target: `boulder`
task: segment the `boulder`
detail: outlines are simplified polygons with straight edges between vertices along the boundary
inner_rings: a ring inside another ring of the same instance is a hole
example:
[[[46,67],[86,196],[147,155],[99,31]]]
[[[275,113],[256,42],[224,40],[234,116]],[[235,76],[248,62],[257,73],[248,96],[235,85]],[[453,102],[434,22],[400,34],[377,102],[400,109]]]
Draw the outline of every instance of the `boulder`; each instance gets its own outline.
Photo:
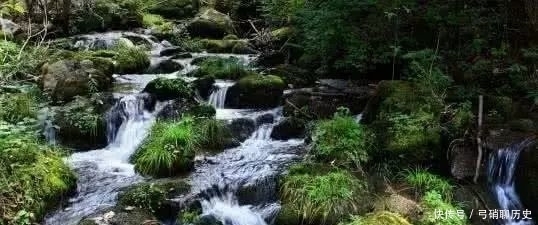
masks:
[[[158,4],[154,4],[148,8],[149,13],[160,15],[168,19],[183,19],[191,17],[195,15],[198,10],[199,6],[199,0],[174,0],[172,1],[163,1]]]
[[[129,208],[113,207],[85,218],[78,223],[78,225],[138,225],[142,224],[147,225],[161,225],[157,218],[153,216],[150,210],[143,209],[137,208]]]
[[[278,106],[282,99],[283,92],[286,86],[284,82],[280,77],[272,75],[260,76],[262,75],[249,75],[239,80],[236,84],[229,88],[226,99],[226,104],[228,107],[243,108],[270,108]]]
[[[388,211],[399,214],[411,219],[411,220],[415,220],[419,219],[420,213],[421,215],[422,210],[418,203],[402,195],[395,193],[389,193],[384,196],[378,198],[374,205],[376,211]]]
[[[274,114],[270,113],[266,113],[259,116],[256,119],[256,123],[258,126],[264,124],[269,124],[273,123],[275,118],[274,119]]]
[[[204,50],[213,53],[224,53],[245,54],[256,54],[257,52],[252,45],[249,44],[247,40],[228,40],[204,39],[200,41]]]
[[[211,93],[211,91],[215,82],[215,78],[214,78],[211,76],[204,76],[199,78],[193,82],[193,87],[194,85],[195,90],[197,90],[199,94],[202,98],[207,99]]]
[[[150,68],[148,68],[147,73],[152,74],[166,74],[175,72],[179,71],[183,69],[183,65],[180,63],[171,59],[167,59],[160,62],[155,65],[150,66]]]
[[[178,98],[180,99],[175,99],[170,103],[168,104],[158,113],[157,118],[161,119],[170,120],[179,119],[183,114],[187,112],[193,107],[198,104],[193,100],[195,99],[187,98]]]
[[[191,36],[195,37],[214,38],[223,38],[227,34],[233,33],[233,23],[229,16],[215,10],[211,8],[204,9],[189,23],[187,28]]]
[[[180,78],[173,79],[161,78],[157,78],[146,85],[143,91],[144,92],[154,95],[157,99],[162,101],[174,99],[179,98],[188,98],[192,97],[192,91],[190,86],[187,82]]]
[[[179,47],[169,47],[162,50],[161,49],[160,56],[172,56],[183,53],[186,51],[183,48]]]
[[[476,147],[471,144],[465,143],[455,143],[449,153],[450,171],[453,177],[459,180],[473,177],[475,173],[476,165],[476,160],[478,156],[478,151],[477,153]],[[483,169],[481,172],[484,173]]]
[[[255,121],[251,119],[247,118],[239,118],[234,120],[228,125],[234,138],[239,141],[242,142],[251,136],[251,134],[255,131],[256,127]]]
[[[294,138],[300,138],[304,137],[306,128],[306,122],[302,119],[301,119],[294,117],[288,117],[283,120],[273,128],[273,130],[271,133],[271,137],[272,139],[281,140],[286,140]]]
[[[193,55],[190,53],[184,52],[186,53],[180,53],[173,56],[172,55],[172,59],[180,59],[193,58]]]
[[[68,101],[72,99],[76,96],[83,96],[94,91],[101,91],[107,88],[111,85],[112,75],[109,71],[102,71],[90,60],[84,60],[80,61],[74,60],[61,60],[51,64],[46,64],[42,66],[41,85],[42,89],[51,95],[55,101]]]

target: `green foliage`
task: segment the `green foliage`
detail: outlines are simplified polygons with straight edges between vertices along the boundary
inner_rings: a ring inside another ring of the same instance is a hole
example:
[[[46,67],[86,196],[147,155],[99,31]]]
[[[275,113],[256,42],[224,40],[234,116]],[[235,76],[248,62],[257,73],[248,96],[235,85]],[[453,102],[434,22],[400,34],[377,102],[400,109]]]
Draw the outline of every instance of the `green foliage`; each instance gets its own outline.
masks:
[[[403,172],[403,176],[406,183],[412,186],[415,191],[421,195],[427,192],[435,191],[437,193],[442,195],[444,200],[450,201],[452,198],[453,189],[453,185],[451,184],[445,179],[437,175],[431,173],[426,170],[422,169],[416,169],[414,170],[406,170]]]
[[[25,12],[26,11],[24,5],[24,3],[19,0],[7,0],[0,3],[0,17],[7,17],[21,14]]]
[[[263,6],[262,10],[263,10],[266,17],[271,21],[275,23],[289,22],[296,15],[298,11],[304,7],[306,0],[263,0]]]
[[[125,206],[132,206],[144,209],[147,209],[154,213],[158,211],[161,208],[162,204],[166,198],[166,191],[161,186],[155,185],[155,182],[150,184],[144,184],[138,185],[128,190],[119,197],[119,204]]]
[[[145,8],[154,1],[140,0],[97,0],[90,4],[83,4],[82,7],[75,7],[74,14],[71,24],[71,33],[85,33],[95,31],[103,31],[109,29],[121,29],[138,27],[142,26],[142,14]]]
[[[3,108],[0,112],[0,119],[15,124],[19,122],[22,122],[25,118],[30,119],[35,119],[37,115],[37,110],[38,104],[36,99],[31,94],[27,93],[18,93],[14,94],[0,94],[0,108]]]
[[[429,49],[411,52],[410,52],[403,56],[403,58],[410,61],[408,74],[409,78],[421,88],[425,93],[427,95],[431,97],[433,103],[442,104],[446,94],[446,90],[451,82],[450,78],[444,74],[442,70],[438,66],[439,57],[437,56],[435,52]]]
[[[200,122],[198,127],[199,131],[196,133],[200,136],[199,140],[200,146],[209,150],[221,150],[226,148],[231,141],[232,138],[230,129],[226,125],[224,121],[213,119],[205,119]]]
[[[360,212],[365,206],[364,201],[368,191],[368,188],[366,183],[356,178],[348,172],[344,171],[334,171],[321,174],[304,174],[291,172],[283,178],[281,189],[281,199],[283,203],[283,208],[296,217],[305,224],[335,224],[340,220],[344,219],[347,215]]]
[[[438,122],[434,114],[421,111],[408,115],[407,114],[393,113],[383,116],[391,125],[389,128],[387,133],[390,137],[387,142],[386,148],[395,153],[404,153],[415,150],[415,152],[410,153],[419,159],[425,159],[431,156],[427,148],[429,146],[433,146],[439,142],[440,134],[440,130]]]
[[[194,119],[187,117],[178,122],[171,122],[159,121],[153,127],[149,136],[133,157],[133,161],[135,165],[135,169],[142,174],[156,176],[168,176],[180,172],[184,172],[191,169],[195,154],[199,148],[199,139],[194,126]]]
[[[74,100],[70,102],[60,109],[58,115],[57,120],[57,124],[62,128],[67,129],[61,132],[68,134],[78,134],[89,137],[96,137],[100,135],[102,131],[104,122],[104,118],[103,114],[99,112],[98,108],[96,108],[96,99],[88,99],[83,97],[77,96]]]
[[[49,49],[42,47],[36,47],[28,46],[24,49],[21,45],[8,41],[2,39],[0,42],[0,84],[16,80],[29,74],[37,74],[39,70],[39,66],[50,59]]]
[[[344,165],[359,168],[363,164],[367,162],[369,158],[369,152],[374,151],[374,134],[366,127],[358,123],[351,117],[347,115],[336,114],[333,119],[319,122],[316,126],[313,136],[312,154],[319,160],[327,162],[335,161],[337,165]]]
[[[447,201],[443,199],[442,195],[435,191],[428,191],[422,199],[421,204],[424,210],[422,218],[418,222],[419,225],[464,225],[468,224],[468,222],[465,215],[463,213],[463,218],[457,215],[453,215],[445,217],[441,217],[437,216],[436,212],[456,212],[461,209],[451,204]]]
[[[143,15],[143,23],[144,27],[154,29],[158,32],[164,33],[168,33],[172,32],[174,28],[174,24],[171,22],[165,20],[162,16],[153,14],[146,13],[144,14]]]
[[[216,110],[212,105],[206,104],[200,104],[190,108],[187,113],[187,114],[192,116],[196,118],[214,118],[216,114]]]
[[[386,211],[379,211],[377,212],[371,213],[366,215],[366,216],[361,217],[355,216],[357,217],[353,217],[352,221],[349,223],[341,224],[344,225],[411,225],[411,223],[407,221],[407,219],[396,213],[394,213]]]
[[[58,198],[65,194],[73,188],[76,182],[76,178],[67,165],[65,165],[62,159],[62,154],[56,149],[43,145],[36,140],[26,135],[11,135],[0,138],[0,178],[0,210],[3,212],[1,220],[11,224],[28,224],[40,221],[44,215],[47,209],[56,205]]]
[[[182,224],[196,224],[200,221],[200,217],[201,213],[200,210],[185,210],[178,213],[177,220]]]
[[[114,58],[117,63],[118,72],[123,74],[136,73],[140,73],[144,71],[148,68],[150,64],[150,60],[148,55],[143,48],[137,47],[128,46],[124,44],[120,44],[115,50],[117,52]]]
[[[194,71],[191,75],[197,77],[202,77],[208,75],[212,76],[217,79],[239,79],[253,73],[249,68],[245,66],[236,58],[231,57],[229,58],[214,57],[210,57],[201,62],[198,69]]]
[[[158,99],[163,100],[169,100],[177,98],[186,98],[191,97],[193,93],[192,89],[189,84],[181,78],[172,79],[162,78],[162,77],[151,81],[144,89],[144,93],[145,92],[155,95]]]
[[[237,85],[243,89],[244,90],[256,90],[266,88],[270,88],[281,89],[285,88],[285,84],[283,80],[279,77],[274,75],[263,75],[265,76],[257,75],[251,75],[244,77],[238,81]]]

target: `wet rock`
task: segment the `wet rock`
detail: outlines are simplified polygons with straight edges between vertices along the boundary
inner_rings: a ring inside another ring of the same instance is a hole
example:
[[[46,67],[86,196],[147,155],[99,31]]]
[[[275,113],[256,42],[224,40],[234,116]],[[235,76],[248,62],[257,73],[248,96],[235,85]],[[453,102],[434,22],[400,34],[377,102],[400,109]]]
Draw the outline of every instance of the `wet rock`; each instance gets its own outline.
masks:
[[[274,122],[274,115],[270,113],[266,113],[256,118],[256,124],[259,125],[269,123],[269,124]]]
[[[294,138],[300,138],[304,137],[306,128],[306,123],[304,120],[294,117],[290,117],[283,120],[273,128],[273,130],[271,134],[271,138],[277,140],[286,140]]]
[[[169,60],[164,60],[160,62],[156,65],[152,66],[148,69],[147,73],[152,74],[166,74],[175,72],[179,71],[183,69],[183,65],[182,64],[171,59],[167,59]]]
[[[278,106],[280,104],[285,86],[284,82],[280,77],[271,75],[264,76],[256,75],[250,75],[239,80],[236,84],[229,88],[226,99],[226,105],[230,107],[241,108],[269,108]]]
[[[193,82],[193,86],[198,92],[202,98],[206,99],[210,96],[211,92],[212,89],[215,82],[215,81],[214,77],[210,76],[206,76],[199,78]]]
[[[160,56],[172,56],[180,54],[185,52],[185,50],[183,48],[179,47],[169,47],[164,49],[160,52]]]
[[[183,114],[187,112],[196,105],[197,105],[197,103],[191,99],[187,99],[181,98],[180,99],[176,99],[172,101],[172,102],[168,104],[158,113],[157,118],[162,119],[171,120],[180,118]]]
[[[98,67],[90,60],[84,60],[80,61],[72,60],[61,60],[51,64],[46,64],[42,66],[41,85],[42,89],[51,95],[55,101],[68,101],[72,99],[76,96],[83,96],[87,94],[92,90],[103,90],[107,88],[111,85],[112,75],[109,71],[102,71],[97,69]]]
[[[195,225],[223,225],[215,216],[211,215],[205,215],[201,216]]]
[[[269,70],[269,73],[277,75],[283,78],[284,81],[292,88],[300,88],[310,86],[314,84],[316,80],[315,75],[305,69],[289,64],[281,64]]]
[[[475,146],[467,143],[455,143],[450,153],[450,171],[453,177],[457,179],[462,179],[474,177],[476,166],[476,160],[478,156],[478,153]],[[486,172],[483,169],[481,172],[482,173]]]
[[[538,212],[538,191],[536,191],[538,186],[538,150],[536,147],[532,147],[525,150],[521,153],[518,165],[515,173],[516,175],[516,179],[515,183],[517,192],[524,206],[533,212]]]
[[[251,119],[247,118],[240,118],[233,120],[229,125],[232,135],[235,139],[241,142],[242,142],[251,136],[251,134],[255,131],[256,127],[255,121]]]
[[[132,210],[127,211],[119,207],[114,207],[95,214],[84,219],[79,222],[78,225],[138,225],[142,224],[147,225],[160,225],[160,223],[151,213],[151,211],[138,208],[135,208]]]
[[[210,8],[206,8],[199,13],[189,24],[187,28],[192,37],[196,37],[217,38],[221,38],[228,34],[233,33],[233,23],[229,16]]]
[[[180,53],[175,55],[171,58],[174,59],[182,59],[191,58],[194,56],[190,53]]]

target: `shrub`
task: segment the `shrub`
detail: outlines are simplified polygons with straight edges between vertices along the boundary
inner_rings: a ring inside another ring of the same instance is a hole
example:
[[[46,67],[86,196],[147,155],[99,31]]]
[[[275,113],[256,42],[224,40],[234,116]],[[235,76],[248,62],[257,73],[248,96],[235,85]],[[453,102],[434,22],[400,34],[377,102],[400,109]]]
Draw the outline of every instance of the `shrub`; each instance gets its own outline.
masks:
[[[7,136],[0,138],[0,175],[0,209],[3,213],[2,218],[6,223],[13,224],[28,224],[40,221],[48,209],[57,205],[57,201],[62,195],[66,194],[74,188],[76,183],[76,178],[68,166],[64,164],[61,153],[56,149],[40,144],[34,139],[24,135],[19,135],[15,136]]]
[[[3,108],[0,112],[0,119],[15,124],[19,122],[22,122],[25,118],[30,119],[34,119],[36,118],[38,103],[34,97],[27,93],[19,93],[15,94],[0,94],[0,108]]]
[[[201,62],[198,69],[194,71],[191,75],[197,77],[202,77],[208,75],[212,76],[217,79],[239,79],[253,73],[236,58],[230,58],[210,57]]]
[[[117,68],[119,73],[127,74],[132,73],[139,73],[144,71],[148,68],[150,64],[150,60],[148,55],[145,50],[139,47],[128,46],[124,44],[120,44],[116,49],[116,54],[114,58],[117,63]]]
[[[403,176],[406,183],[410,185],[421,195],[427,192],[435,191],[443,196],[443,199],[450,201],[452,198],[453,186],[445,179],[437,175],[431,173],[423,169],[417,169],[413,170],[408,170],[404,171]]]
[[[317,174],[305,173],[296,173],[296,170],[283,178],[281,189],[281,198],[283,205],[283,210],[297,218],[305,224],[335,224],[340,220],[351,214],[360,212],[365,205],[363,201],[367,191],[367,184],[345,171],[335,171]]]
[[[168,176],[180,172],[184,172],[190,169],[192,166],[195,154],[198,149],[198,139],[192,118],[187,117],[178,122],[168,122],[160,121],[153,127],[149,136],[134,156],[133,161],[135,165],[135,169],[142,174],[156,176]]]
[[[190,86],[187,82],[180,78],[172,79],[162,78],[158,78],[153,80],[144,88],[144,92],[150,93],[156,97],[160,100],[169,100],[179,98],[187,98],[192,96],[193,92]]]
[[[373,150],[373,144],[374,138],[373,133],[368,130],[368,128],[357,123],[352,117],[348,116],[335,115],[333,119],[319,122],[315,127],[313,138],[312,154],[319,160],[326,162],[336,161],[337,164],[351,166],[358,168],[369,159],[369,152]]]
[[[465,214],[459,215],[454,215],[438,217],[436,212],[457,212],[462,209],[455,206],[444,200],[442,195],[435,191],[428,191],[422,199],[421,204],[424,210],[423,215],[418,224],[421,225],[464,225],[468,224]]]
[[[396,213],[394,213],[386,211],[380,211],[378,212],[370,213],[365,216],[361,217],[354,217],[350,223],[346,223],[345,225],[411,225],[411,223],[407,221],[407,219]]]
[[[16,80],[20,78],[24,77],[28,74],[37,74],[40,66],[45,62],[50,59],[49,52],[47,48],[39,47],[28,47],[24,48],[16,43],[0,39],[0,83]]]

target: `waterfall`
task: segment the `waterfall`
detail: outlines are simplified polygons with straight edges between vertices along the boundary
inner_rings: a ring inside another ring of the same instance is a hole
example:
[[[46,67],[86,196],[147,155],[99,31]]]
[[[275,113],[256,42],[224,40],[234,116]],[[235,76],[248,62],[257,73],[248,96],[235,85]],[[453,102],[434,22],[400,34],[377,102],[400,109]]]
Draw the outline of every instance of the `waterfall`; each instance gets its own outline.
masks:
[[[531,141],[529,139],[520,143],[509,146],[510,147],[503,148],[491,153],[488,164],[488,182],[490,189],[499,205],[501,210],[508,210],[509,214],[508,218],[499,218],[499,223],[506,225],[533,225],[534,223],[529,219],[523,220],[523,211],[525,210],[516,191],[514,179],[515,172],[521,151],[530,145]],[[519,212],[519,216],[518,216],[512,212]]]
[[[280,208],[276,198],[277,194],[277,178],[291,163],[301,159],[303,140],[276,141],[269,138],[273,128],[282,117],[282,106],[271,110],[261,111],[247,111],[235,114],[236,118],[248,118],[258,122],[256,130],[238,147],[226,150],[214,156],[209,156],[205,158],[209,163],[197,163],[195,170],[190,177],[193,189],[193,195],[197,196],[201,195],[202,216],[210,217],[225,224],[234,225],[263,225],[270,224]],[[218,112],[226,109],[217,109]],[[271,120],[265,118],[272,118]]]
[[[134,165],[129,163],[129,158],[136,150],[146,136],[155,119],[155,115],[159,110],[150,111],[152,108],[146,95],[142,94],[126,95],[118,101],[115,105],[107,114],[107,121],[109,144],[106,148],[85,152],[76,153],[67,158],[66,160],[78,175],[77,190],[77,195],[69,200],[69,207],[59,211],[46,219],[46,224],[57,225],[75,224],[84,217],[103,209],[114,205],[118,192],[123,188],[140,181],[143,179],[134,172]]]
[[[226,96],[228,89],[236,83],[229,81],[222,81],[218,80],[214,85],[212,92],[210,95],[208,102],[216,108],[224,108],[225,104]]]

